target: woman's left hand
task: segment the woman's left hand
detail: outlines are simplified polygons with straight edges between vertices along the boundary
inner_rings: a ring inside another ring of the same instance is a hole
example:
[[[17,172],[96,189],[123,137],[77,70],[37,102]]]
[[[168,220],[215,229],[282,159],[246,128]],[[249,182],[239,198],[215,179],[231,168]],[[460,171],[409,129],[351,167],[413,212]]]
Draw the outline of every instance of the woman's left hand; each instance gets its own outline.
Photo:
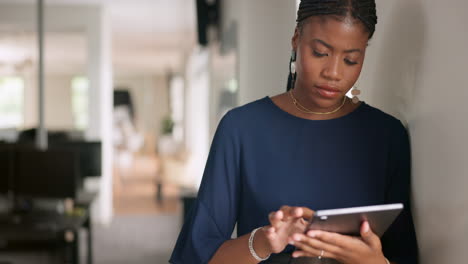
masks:
[[[304,234],[296,233],[290,237],[290,244],[296,245],[297,250],[293,253],[293,257],[319,257],[335,259],[344,264],[385,264],[387,263],[383,254],[381,242],[378,236],[371,231],[368,223],[366,220],[361,227],[361,237],[354,237],[328,232],[315,230],[311,230]]]

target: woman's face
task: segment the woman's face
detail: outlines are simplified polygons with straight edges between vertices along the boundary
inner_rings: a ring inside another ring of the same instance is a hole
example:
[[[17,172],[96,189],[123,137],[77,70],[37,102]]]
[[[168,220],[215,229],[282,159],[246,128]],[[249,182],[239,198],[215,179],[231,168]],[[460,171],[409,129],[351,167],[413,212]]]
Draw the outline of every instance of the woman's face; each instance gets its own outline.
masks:
[[[293,49],[297,51],[296,64],[297,77],[295,86],[299,91],[302,96],[306,96],[308,100],[320,108],[326,108],[333,107],[342,100],[345,95],[352,87],[360,75],[365,55],[365,51],[367,46],[369,33],[365,31],[364,25],[358,21],[351,18],[338,18],[330,16],[314,16],[309,18],[302,28],[302,30],[297,29],[292,40]]]

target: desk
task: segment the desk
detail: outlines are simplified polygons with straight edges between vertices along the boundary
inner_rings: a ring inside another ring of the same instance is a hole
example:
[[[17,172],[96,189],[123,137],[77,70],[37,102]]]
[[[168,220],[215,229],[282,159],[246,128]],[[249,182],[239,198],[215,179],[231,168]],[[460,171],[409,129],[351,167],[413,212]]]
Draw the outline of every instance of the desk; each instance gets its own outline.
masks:
[[[88,218],[87,214],[78,216],[74,215],[70,216],[49,212],[31,212],[24,214],[0,214],[0,239],[6,243],[6,249],[28,248],[32,245],[45,244],[51,244],[64,250],[65,263],[78,264],[79,259],[78,244],[79,242],[78,237],[80,228],[83,227]]]
[[[87,257],[87,264],[93,264],[92,239],[92,230],[90,210],[90,205],[96,194],[83,194],[76,202],[76,208],[79,208],[80,214],[60,214],[56,212],[46,211],[33,211],[26,213],[19,214],[5,213],[0,213],[0,242],[2,242],[7,246],[2,250],[17,249],[27,249],[29,245],[48,244],[52,244],[55,250],[58,248],[63,254],[64,263],[69,264],[79,264],[79,230],[84,227],[87,231],[87,248],[88,252]]]

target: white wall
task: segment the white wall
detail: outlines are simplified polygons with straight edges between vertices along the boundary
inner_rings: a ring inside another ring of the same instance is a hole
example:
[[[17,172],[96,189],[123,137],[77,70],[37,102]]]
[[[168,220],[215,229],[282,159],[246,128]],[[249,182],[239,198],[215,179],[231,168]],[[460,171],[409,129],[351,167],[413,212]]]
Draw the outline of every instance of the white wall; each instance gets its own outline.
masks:
[[[38,88],[37,90],[38,80],[36,74],[29,73],[25,73],[22,77],[24,80],[24,109],[23,107],[24,115],[24,128],[30,128],[37,127],[39,118],[38,111]]]
[[[75,128],[71,99],[71,81],[73,77],[72,75],[46,75],[45,80],[45,96],[46,100],[45,111],[45,121],[47,129],[56,130],[71,130]],[[24,127],[29,128],[38,126],[38,119],[37,108],[38,110],[37,76],[29,74],[22,76],[25,78],[24,103]]]
[[[268,95],[274,95],[285,92],[288,74],[289,60],[291,52],[291,39],[294,33],[296,14],[296,1],[272,0],[226,0],[223,4],[223,22],[224,30],[227,30],[232,22],[236,22],[238,27],[238,53],[240,85],[239,98],[239,104],[244,104],[264,97]]]
[[[71,102],[71,81],[74,76],[65,74],[61,75],[51,75],[49,74],[45,76],[45,95],[46,99],[45,112],[45,120],[47,128],[53,130],[70,130],[75,128]],[[23,111],[24,121],[23,128],[30,128],[37,127],[38,123],[38,95],[37,78],[36,74],[27,73],[23,74],[18,75],[24,79],[24,100]]]
[[[240,67],[240,104],[244,104],[259,99],[268,95],[275,95],[286,91],[286,85],[287,81],[289,60],[291,52],[291,39],[294,33],[296,14],[296,5],[295,1],[273,0],[258,0],[254,1],[246,0],[240,1],[239,25],[239,45],[240,51],[239,55]]]
[[[377,0],[379,20],[376,33],[367,54],[366,64],[361,77],[360,85],[363,91],[363,99],[369,103],[397,116],[407,122],[411,138],[413,162],[413,192],[416,227],[421,251],[421,263],[427,264],[446,263],[466,263],[468,258],[466,247],[468,243],[468,197],[465,190],[468,185],[468,138],[468,109],[466,105],[468,90],[466,79],[468,66],[468,35],[466,17],[468,2],[463,0],[412,0]]]
[[[72,107],[72,101],[71,94],[72,96],[71,82],[72,76],[55,76],[57,77],[47,79],[47,86],[45,90],[45,97],[48,98],[48,101],[45,108],[45,117],[46,127],[53,129],[67,129],[69,130],[75,128]]]

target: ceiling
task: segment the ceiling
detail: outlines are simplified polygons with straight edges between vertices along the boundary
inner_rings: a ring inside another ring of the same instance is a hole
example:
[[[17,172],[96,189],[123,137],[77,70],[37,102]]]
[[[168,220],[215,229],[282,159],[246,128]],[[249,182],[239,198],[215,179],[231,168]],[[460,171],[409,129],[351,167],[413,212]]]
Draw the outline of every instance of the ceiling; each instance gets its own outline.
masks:
[[[114,71],[118,74],[134,74],[165,73],[169,71],[177,71],[181,70],[185,55],[192,49],[196,42],[196,27],[195,0],[45,0],[47,5],[102,5],[108,8],[109,12],[112,30],[112,46]],[[46,34],[46,60],[50,71],[66,72],[77,71],[83,71],[86,64],[86,37],[84,32],[75,31],[71,32],[50,32]],[[0,26],[0,70],[2,65],[9,61],[23,61],[27,58],[35,60],[37,56],[35,32],[25,32],[18,28],[5,30]],[[28,0],[0,0],[0,4],[32,4],[36,1]]]

